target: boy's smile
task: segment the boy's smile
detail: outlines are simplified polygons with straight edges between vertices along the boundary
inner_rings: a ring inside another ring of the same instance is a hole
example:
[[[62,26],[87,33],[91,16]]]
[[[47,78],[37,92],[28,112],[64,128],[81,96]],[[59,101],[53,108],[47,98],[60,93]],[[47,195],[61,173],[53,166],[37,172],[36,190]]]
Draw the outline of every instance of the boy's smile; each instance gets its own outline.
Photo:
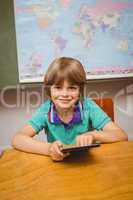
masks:
[[[80,90],[78,85],[74,85],[70,84],[69,83],[68,81],[64,81],[62,85],[52,85],[51,88],[51,98],[57,109],[58,111],[58,109],[64,111],[70,110],[74,108],[75,104],[79,99]]]

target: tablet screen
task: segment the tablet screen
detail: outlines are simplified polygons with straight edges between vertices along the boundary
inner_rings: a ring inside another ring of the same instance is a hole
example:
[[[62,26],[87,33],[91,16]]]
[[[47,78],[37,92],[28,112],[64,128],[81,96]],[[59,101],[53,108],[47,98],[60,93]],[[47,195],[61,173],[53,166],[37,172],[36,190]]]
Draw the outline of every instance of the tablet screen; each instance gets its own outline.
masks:
[[[94,143],[84,146],[69,145],[64,145],[62,151],[63,153],[70,152],[81,151],[86,150],[93,147],[97,147],[100,146],[100,143]]]

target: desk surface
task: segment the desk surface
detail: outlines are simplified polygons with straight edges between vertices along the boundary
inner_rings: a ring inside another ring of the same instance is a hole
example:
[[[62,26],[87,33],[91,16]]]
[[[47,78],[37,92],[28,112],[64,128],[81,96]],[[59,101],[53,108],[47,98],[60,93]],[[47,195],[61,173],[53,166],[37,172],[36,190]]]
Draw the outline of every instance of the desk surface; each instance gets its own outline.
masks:
[[[6,150],[3,155],[0,159],[0,199],[3,200],[108,200],[117,200],[115,199],[124,200],[133,200],[133,142],[120,142],[118,143],[108,144],[104,144],[99,147],[90,150],[86,152],[81,152],[77,154],[74,154],[67,158],[62,162],[53,162],[49,157],[38,155],[33,154],[29,154],[15,150]]]

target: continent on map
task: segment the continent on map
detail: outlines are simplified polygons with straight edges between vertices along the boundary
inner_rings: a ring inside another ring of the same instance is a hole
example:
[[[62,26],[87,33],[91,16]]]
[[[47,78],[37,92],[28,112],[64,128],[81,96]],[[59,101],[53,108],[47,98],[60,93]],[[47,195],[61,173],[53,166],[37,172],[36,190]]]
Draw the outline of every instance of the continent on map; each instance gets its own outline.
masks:
[[[97,3],[93,6],[91,6],[87,4],[82,4],[81,8],[80,8],[78,13],[77,20],[75,23],[74,29],[73,29],[75,33],[79,34],[83,40],[84,47],[90,47],[92,41],[97,30],[100,29],[104,32],[113,28],[116,28],[118,25],[120,21],[121,15],[121,11],[123,11],[125,9],[131,9],[132,6],[133,8],[133,2],[132,4],[130,3],[112,2],[114,1],[110,0],[108,2],[104,0],[99,1],[101,2],[97,1]]]
[[[63,8],[68,8],[72,2],[74,0],[60,0],[60,3]]]
[[[57,55],[57,56],[62,53],[64,49],[65,49],[67,44],[67,40],[61,36],[60,35],[56,35],[56,34],[52,36],[51,40],[52,40],[55,47],[55,55]]]
[[[59,9],[54,5],[56,4],[54,4],[49,1],[42,1],[35,4],[32,3],[32,0],[28,3],[28,4],[27,8],[23,7],[25,8],[18,7],[17,6],[16,11],[19,15],[19,13],[24,13],[29,14],[29,16],[34,14],[35,17],[38,24],[40,28],[46,28],[54,23],[57,18],[59,15]]]

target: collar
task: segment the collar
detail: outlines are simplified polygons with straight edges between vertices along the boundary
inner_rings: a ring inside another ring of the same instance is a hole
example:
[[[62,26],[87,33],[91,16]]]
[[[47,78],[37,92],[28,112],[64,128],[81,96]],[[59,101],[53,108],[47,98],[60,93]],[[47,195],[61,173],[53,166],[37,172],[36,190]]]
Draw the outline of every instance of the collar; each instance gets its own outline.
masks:
[[[54,124],[64,124],[66,126],[71,126],[69,125],[80,123],[82,120],[82,108],[83,110],[82,105],[82,104],[83,103],[79,102],[75,105],[74,112],[73,116],[70,122],[66,124],[67,123],[65,123],[60,119],[57,111],[55,106],[53,102],[51,102],[50,109],[48,113],[49,121]]]

